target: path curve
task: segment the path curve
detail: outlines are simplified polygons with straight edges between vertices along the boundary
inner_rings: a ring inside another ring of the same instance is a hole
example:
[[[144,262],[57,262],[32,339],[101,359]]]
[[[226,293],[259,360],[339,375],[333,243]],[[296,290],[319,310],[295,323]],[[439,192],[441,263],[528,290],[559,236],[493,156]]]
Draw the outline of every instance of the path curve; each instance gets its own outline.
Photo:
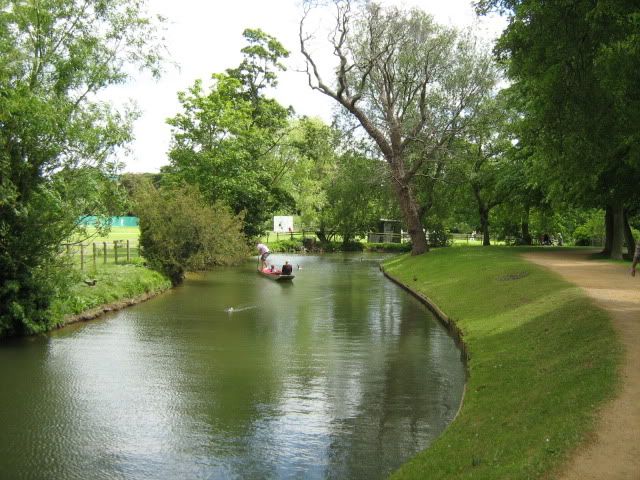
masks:
[[[640,273],[634,279],[630,274],[630,265],[589,260],[593,250],[557,250],[527,253],[523,255],[526,260],[543,266],[557,273],[566,280],[584,289],[597,305],[610,313],[613,325],[625,350],[621,371],[621,383],[618,395],[600,410],[595,433],[587,443],[577,449],[558,476],[562,480],[640,480]]]

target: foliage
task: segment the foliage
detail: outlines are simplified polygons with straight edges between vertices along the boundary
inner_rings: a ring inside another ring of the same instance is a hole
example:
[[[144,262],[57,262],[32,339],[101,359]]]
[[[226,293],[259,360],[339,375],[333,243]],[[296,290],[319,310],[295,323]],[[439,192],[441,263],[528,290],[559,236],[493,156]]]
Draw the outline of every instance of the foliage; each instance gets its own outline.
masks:
[[[301,51],[307,62],[307,73],[311,87],[330,97],[345,109],[354,123],[361,127],[386,163],[380,162],[379,166],[390,176],[392,188],[412,242],[414,254],[421,254],[428,249],[421,219],[421,207],[416,197],[416,179],[433,177],[443,171],[447,148],[473,116],[477,105],[494,85],[496,73],[487,53],[478,48],[473,39],[436,24],[431,17],[417,9],[405,10],[393,7],[384,7],[377,3],[335,0],[336,22],[328,38],[337,63],[332,71],[333,85],[326,83],[311,53],[310,45],[314,36],[304,30],[316,2],[305,2],[305,13],[300,26]]]
[[[507,98],[499,96],[485,99],[479,107],[475,118],[471,120],[470,125],[463,140],[459,143],[457,155],[461,157],[461,173],[469,186],[477,207],[480,228],[483,235],[483,245],[490,245],[490,235],[489,222],[491,210],[498,205],[507,201],[514,190],[514,180],[517,176],[517,169],[514,165],[513,159],[511,137],[509,127],[509,110],[505,102]]]
[[[268,242],[268,246],[271,252],[295,252],[303,250],[303,238],[295,238],[293,239],[287,239],[279,240]]]
[[[428,233],[428,241],[430,246],[435,247],[442,247],[451,246],[452,240],[444,224],[440,222],[437,218],[430,219],[431,228]]]
[[[282,173],[279,181],[291,194],[295,201],[295,207],[302,225],[322,231],[326,230],[324,210],[329,204],[327,197],[327,189],[335,177],[336,173],[337,150],[340,132],[329,126],[319,119],[303,117],[292,123],[281,151],[284,162]]]
[[[586,220],[584,223],[576,227],[573,235],[575,244],[579,246],[591,246],[594,239],[602,239],[605,235],[605,229],[602,211],[594,211]]]
[[[380,160],[367,157],[358,152],[348,151],[338,157],[335,173],[326,189],[327,204],[322,212],[323,223],[325,227],[341,236],[344,244],[348,245],[354,238],[365,235],[374,228],[384,211],[384,204],[382,200],[387,196],[388,190],[385,177],[381,175]]]
[[[559,276],[524,261],[520,256],[522,249],[463,247],[437,250],[426,256],[416,257],[404,256],[385,262],[385,270],[434,302],[461,328],[470,356],[468,363],[469,374],[463,405],[455,420],[433,444],[399,469],[392,478],[399,479],[429,478],[438,479],[517,479],[550,477],[594,426],[597,408],[615,392],[616,371],[621,355],[619,343],[606,314],[594,306],[579,289],[561,280]]]
[[[114,0],[107,2],[56,0],[37,2],[22,0],[0,1],[0,272],[0,335],[35,333],[50,327],[47,311],[52,299],[65,282],[58,278],[57,250],[59,243],[73,234],[80,216],[108,214],[118,206],[112,179],[117,166],[109,160],[111,153],[129,140],[134,111],[119,112],[95,100],[95,94],[106,87],[126,80],[129,66],[133,65],[157,73],[160,57],[156,24],[145,15],[141,1]]]
[[[249,254],[246,240],[242,232],[242,216],[233,214],[230,209],[220,202],[210,205],[195,187],[191,186],[157,189],[149,183],[137,189],[134,196],[135,210],[140,220],[140,244],[143,256],[147,259],[151,267],[167,275],[175,286],[183,280],[186,271],[202,270],[213,266],[236,263],[245,259]]]
[[[245,57],[238,68],[211,75],[214,83],[207,92],[201,80],[197,80],[187,91],[177,94],[183,111],[167,121],[172,128],[173,138],[169,155],[171,164],[165,169],[167,182],[177,184],[184,182],[198,186],[211,203],[220,201],[230,206],[236,214],[244,213],[244,233],[251,238],[261,234],[266,221],[275,211],[294,207],[291,194],[276,184],[279,161],[275,154],[288,126],[290,111],[263,93],[265,89],[276,85],[276,72],[285,68],[278,61],[289,54],[276,39],[258,30],[245,30],[244,35],[249,43],[243,50]]]
[[[411,249],[411,243],[370,243],[368,242],[364,244],[364,248],[366,251],[379,252],[409,252]]]
[[[495,7],[508,11],[510,23],[500,39],[497,48],[500,59],[506,64],[515,96],[520,97],[523,110],[523,141],[532,151],[533,172],[550,197],[579,207],[606,208],[611,212],[612,223],[606,234],[611,243],[605,247],[613,257],[621,257],[625,211],[636,207],[635,187],[640,181],[640,134],[637,129],[640,101],[637,88],[640,78],[636,66],[640,60],[640,12],[636,1],[630,0],[572,0],[551,5],[541,0],[482,0],[478,7],[483,13]]]

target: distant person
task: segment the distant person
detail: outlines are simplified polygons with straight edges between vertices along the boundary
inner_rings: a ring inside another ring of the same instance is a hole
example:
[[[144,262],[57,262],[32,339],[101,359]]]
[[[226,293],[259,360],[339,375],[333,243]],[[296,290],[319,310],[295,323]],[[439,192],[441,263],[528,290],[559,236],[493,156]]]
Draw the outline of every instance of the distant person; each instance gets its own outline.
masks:
[[[557,235],[557,245],[559,246],[563,246],[563,238],[560,232]]]
[[[549,236],[548,233],[545,233],[543,236],[543,242],[542,240],[543,245],[551,245],[551,241]]]
[[[635,277],[636,270],[636,266],[640,261],[640,242],[636,243],[636,248],[631,269],[631,275]]]
[[[292,273],[292,265],[287,261],[285,261],[285,263],[282,267],[282,274],[285,275],[291,275]]]
[[[267,258],[270,254],[270,252],[269,248],[265,245],[261,243],[260,243],[256,245],[259,253],[260,269],[260,270],[264,270],[266,268],[267,264]]]

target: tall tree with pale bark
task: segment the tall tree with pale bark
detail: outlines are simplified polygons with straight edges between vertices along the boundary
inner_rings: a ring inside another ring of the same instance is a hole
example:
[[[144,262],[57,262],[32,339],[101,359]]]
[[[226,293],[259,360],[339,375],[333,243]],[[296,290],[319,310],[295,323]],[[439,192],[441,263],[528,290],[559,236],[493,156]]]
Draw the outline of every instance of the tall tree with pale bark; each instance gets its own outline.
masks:
[[[305,2],[299,33],[301,51],[306,60],[308,80],[310,87],[332,98],[352,115],[377,147],[391,178],[391,182],[412,243],[412,255],[428,252],[421,209],[415,190],[415,177],[424,170],[425,165],[436,161],[451,142],[466,126],[476,107],[493,87],[496,74],[489,56],[480,49],[472,37],[436,24],[430,16],[418,9],[407,10],[394,7],[385,7],[373,2],[359,3],[347,0],[336,0],[328,3],[333,9],[335,20],[328,46],[334,54],[335,67],[326,79],[320,54],[314,51],[314,36],[307,27],[317,11],[316,2]]]

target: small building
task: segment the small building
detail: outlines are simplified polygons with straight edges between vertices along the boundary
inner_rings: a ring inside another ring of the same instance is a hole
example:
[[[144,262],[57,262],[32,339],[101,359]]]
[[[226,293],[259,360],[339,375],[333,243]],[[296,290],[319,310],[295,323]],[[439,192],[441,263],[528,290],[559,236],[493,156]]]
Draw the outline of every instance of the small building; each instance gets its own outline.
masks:
[[[380,219],[377,225],[377,231],[368,233],[368,243],[401,243],[402,237],[401,222],[398,220],[384,219]]]

